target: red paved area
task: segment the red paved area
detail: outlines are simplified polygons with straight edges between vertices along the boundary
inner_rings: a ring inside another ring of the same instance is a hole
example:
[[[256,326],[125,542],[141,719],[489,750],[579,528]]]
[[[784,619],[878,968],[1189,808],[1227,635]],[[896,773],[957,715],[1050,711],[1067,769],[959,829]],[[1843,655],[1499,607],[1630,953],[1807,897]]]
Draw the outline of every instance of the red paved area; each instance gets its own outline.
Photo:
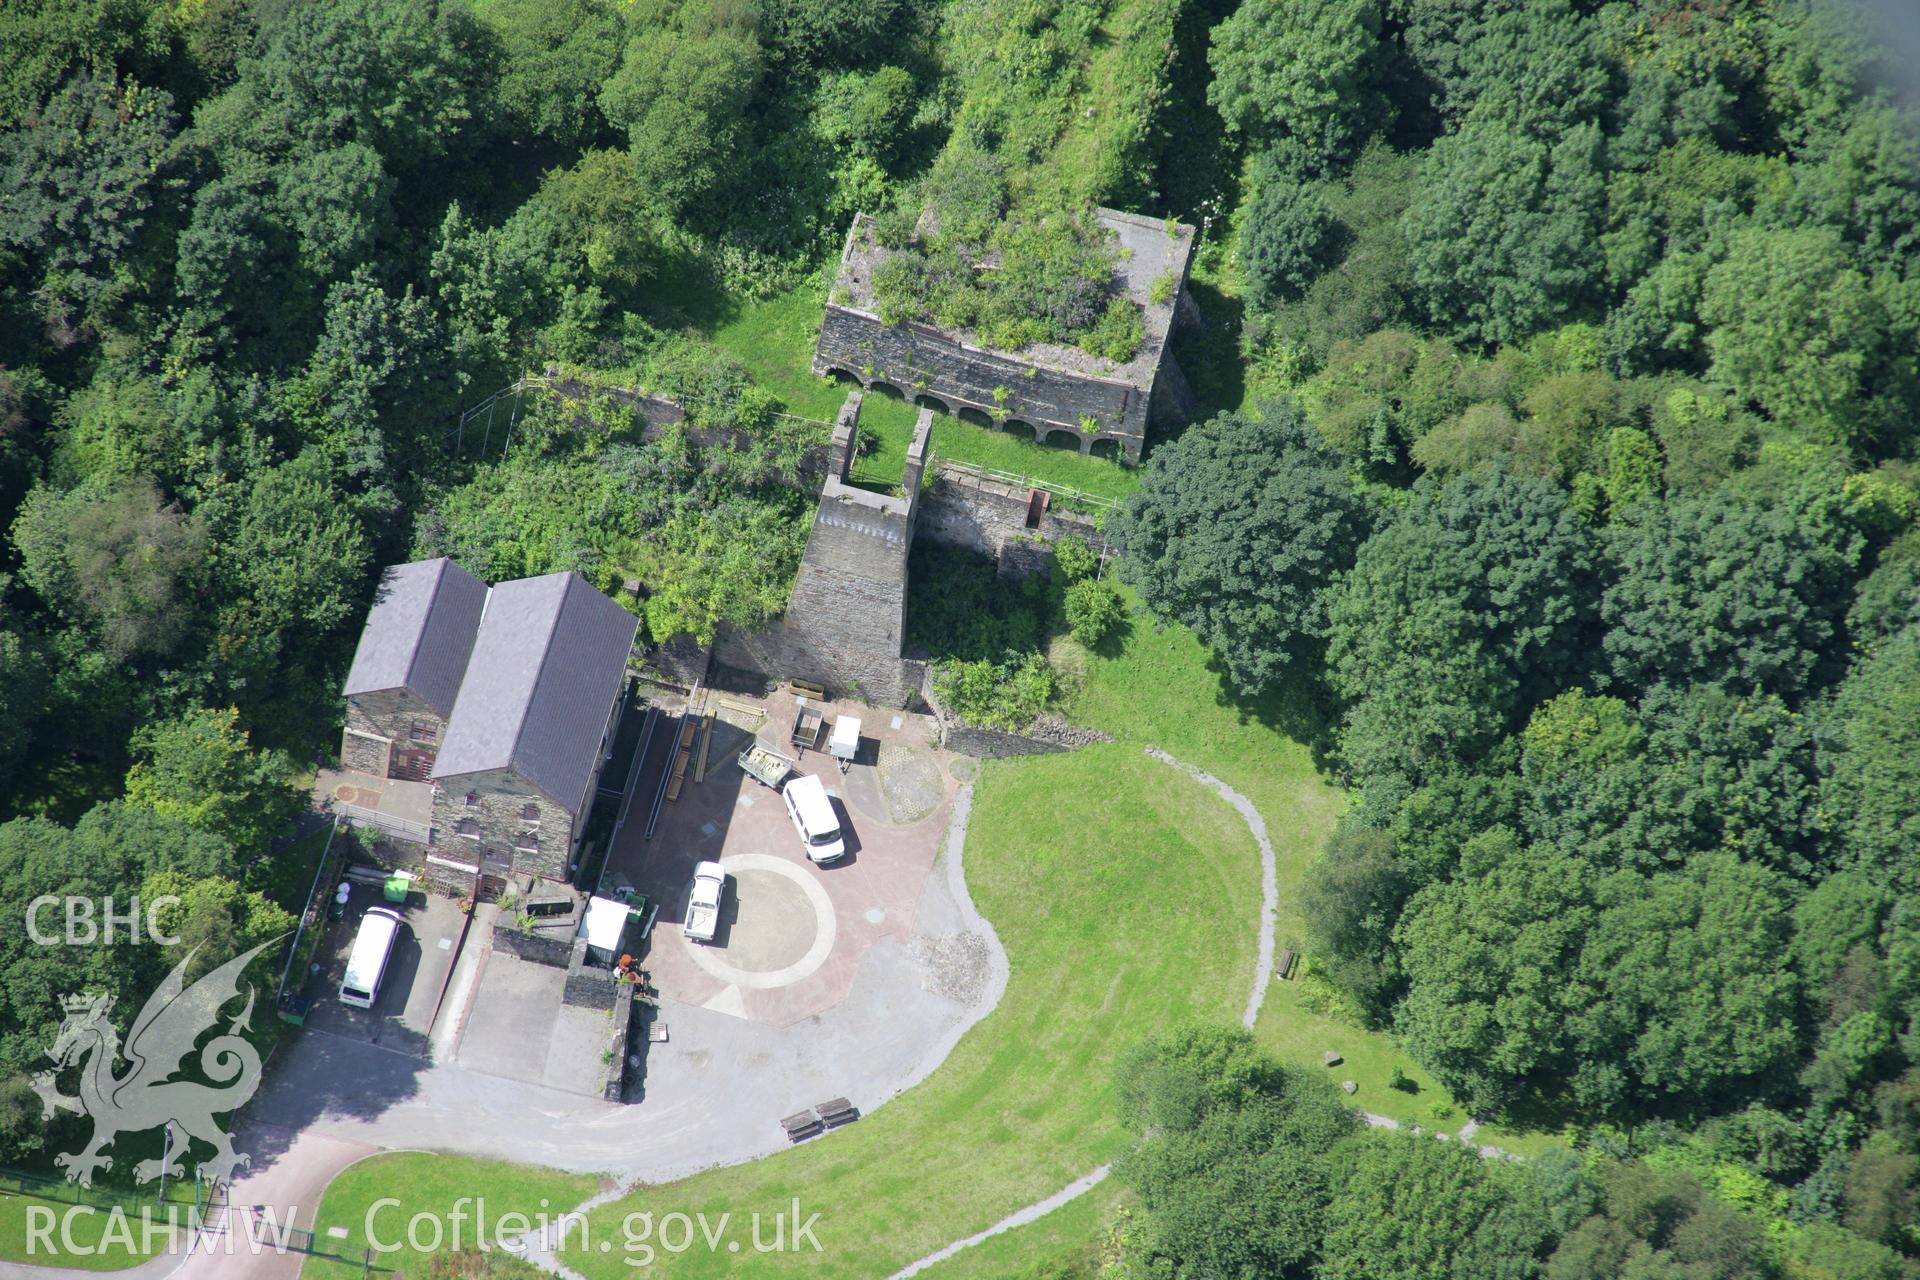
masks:
[[[745,730],[717,731],[704,783],[688,779],[678,799],[665,805],[654,839],[644,840],[638,815],[623,829],[612,852],[606,885],[623,877],[661,904],[659,919],[644,961],[665,1001],[696,1005],[779,1026],[815,1015],[845,999],[864,954],[884,938],[907,944],[916,908],[941,844],[955,787],[921,717],[903,715],[900,730],[890,727],[894,712],[860,705],[827,704],[829,720],[843,710],[862,719],[862,758],[845,777],[825,751],[806,751],[799,766],[826,782],[848,835],[848,853],[825,867],[810,864],[778,794],[743,775],[733,759],[747,737]],[[877,747],[886,740],[914,745],[939,771],[940,801],[928,817],[902,827],[887,820],[878,782]],[[720,861],[731,873],[722,929],[703,966],[680,930],[693,865],[700,860]],[[769,716],[757,726],[760,740],[792,756],[787,739],[795,707],[793,695],[780,693],[767,701]],[[804,882],[818,885],[831,909],[831,922],[822,921]],[[831,946],[811,956],[825,927],[832,930]]]

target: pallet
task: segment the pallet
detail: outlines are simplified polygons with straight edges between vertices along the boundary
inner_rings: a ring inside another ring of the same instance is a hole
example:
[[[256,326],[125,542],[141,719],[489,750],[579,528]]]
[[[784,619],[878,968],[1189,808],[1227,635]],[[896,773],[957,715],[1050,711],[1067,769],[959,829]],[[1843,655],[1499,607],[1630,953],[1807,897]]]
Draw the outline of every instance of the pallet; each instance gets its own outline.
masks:
[[[676,800],[684,785],[691,754],[691,746],[682,746],[677,751],[666,795],[668,801]]]
[[[715,712],[709,708],[704,714],[702,722],[703,731],[701,736],[698,759],[695,768],[694,781],[702,784],[707,767],[714,726]]]

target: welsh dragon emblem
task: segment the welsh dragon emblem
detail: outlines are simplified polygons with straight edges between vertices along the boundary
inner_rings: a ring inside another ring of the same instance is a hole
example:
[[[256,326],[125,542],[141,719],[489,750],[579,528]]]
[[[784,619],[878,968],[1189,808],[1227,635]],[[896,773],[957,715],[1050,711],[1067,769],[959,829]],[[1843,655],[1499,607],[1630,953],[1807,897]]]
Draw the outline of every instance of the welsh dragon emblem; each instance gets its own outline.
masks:
[[[123,1048],[109,1019],[112,996],[72,995],[63,998],[64,1019],[49,1056],[57,1065],[34,1076],[33,1085],[49,1118],[59,1109],[91,1117],[95,1127],[84,1150],[54,1157],[68,1180],[90,1187],[95,1170],[111,1168],[112,1158],[102,1153],[121,1133],[140,1133],[172,1122],[189,1137],[213,1146],[216,1158],[205,1168],[216,1182],[228,1181],[237,1167],[249,1165],[249,1157],[237,1152],[214,1115],[232,1113],[256,1092],[263,1068],[256,1049],[237,1032],[248,1025],[255,997],[249,984],[244,1008],[198,1050],[199,1071],[213,1084],[174,1078],[206,1032],[217,1028],[223,1007],[239,996],[240,975],[271,941],[232,959],[188,986],[183,977],[198,948],[190,952],[151,995],[133,1022]],[[191,1143],[183,1140],[165,1157],[140,1161],[134,1172],[139,1182],[185,1174],[179,1158]],[[81,1062],[78,1095],[61,1095],[55,1082],[58,1071]],[[132,1069],[117,1077],[112,1069],[122,1057]]]

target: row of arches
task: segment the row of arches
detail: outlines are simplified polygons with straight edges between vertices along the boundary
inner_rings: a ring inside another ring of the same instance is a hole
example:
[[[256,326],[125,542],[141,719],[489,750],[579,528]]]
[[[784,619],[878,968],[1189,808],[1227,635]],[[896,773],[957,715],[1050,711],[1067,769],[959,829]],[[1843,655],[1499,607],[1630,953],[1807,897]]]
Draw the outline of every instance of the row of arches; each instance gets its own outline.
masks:
[[[1120,457],[1120,441],[1086,434],[1070,428],[1055,426],[1040,427],[1015,417],[997,423],[986,410],[972,405],[952,403],[936,395],[920,393],[912,396],[912,403],[981,427],[997,430],[1046,447],[1073,451],[1118,461]],[[834,366],[826,372],[834,380],[861,386],[868,392],[903,401],[908,399],[907,392],[883,379],[864,380],[854,372]]]

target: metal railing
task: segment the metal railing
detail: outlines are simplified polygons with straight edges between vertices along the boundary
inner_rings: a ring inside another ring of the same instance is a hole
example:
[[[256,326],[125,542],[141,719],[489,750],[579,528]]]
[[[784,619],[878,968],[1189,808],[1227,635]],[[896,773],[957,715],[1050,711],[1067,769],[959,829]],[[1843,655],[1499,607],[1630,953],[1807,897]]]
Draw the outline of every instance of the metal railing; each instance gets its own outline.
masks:
[[[332,804],[332,809],[337,816],[357,826],[371,827],[396,838],[414,843],[425,844],[429,842],[431,824],[402,818],[336,799]]]

